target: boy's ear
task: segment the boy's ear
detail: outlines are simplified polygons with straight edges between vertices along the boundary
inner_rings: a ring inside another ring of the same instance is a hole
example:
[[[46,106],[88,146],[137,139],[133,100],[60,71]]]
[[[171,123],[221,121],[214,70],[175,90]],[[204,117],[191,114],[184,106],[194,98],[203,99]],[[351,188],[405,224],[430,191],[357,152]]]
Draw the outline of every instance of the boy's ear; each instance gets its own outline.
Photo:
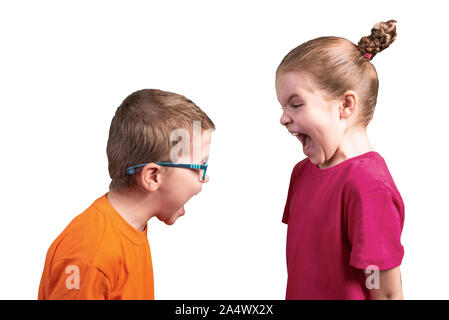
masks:
[[[158,165],[154,163],[150,163],[145,166],[141,172],[141,177],[140,175],[141,182],[141,186],[146,190],[151,192],[155,191],[160,187],[162,179],[162,173],[161,166]]]

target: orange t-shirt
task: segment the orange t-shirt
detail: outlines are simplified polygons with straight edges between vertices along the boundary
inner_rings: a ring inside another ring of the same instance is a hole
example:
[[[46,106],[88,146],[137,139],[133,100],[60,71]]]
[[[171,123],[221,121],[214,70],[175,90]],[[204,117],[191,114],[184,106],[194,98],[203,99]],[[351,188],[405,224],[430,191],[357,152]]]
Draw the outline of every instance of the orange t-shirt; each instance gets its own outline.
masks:
[[[39,289],[38,299],[154,299],[154,287],[153,272],[150,248],[147,238],[147,225],[144,231],[140,232],[126,222],[112,206],[106,197],[107,193],[94,201],[92,205],[81,214],[74,218],[71,222],[52,244],[48,250]]]

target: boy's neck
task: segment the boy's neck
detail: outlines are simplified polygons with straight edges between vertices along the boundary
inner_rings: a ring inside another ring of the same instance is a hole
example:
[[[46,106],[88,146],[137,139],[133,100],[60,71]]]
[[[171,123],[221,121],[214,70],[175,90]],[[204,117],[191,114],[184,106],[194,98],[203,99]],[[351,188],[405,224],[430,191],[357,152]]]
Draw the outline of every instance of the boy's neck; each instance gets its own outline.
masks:
[[[146,225],[149,219],[155,215],[155,213],[151,211],[151,207],[147,205],[148,200],[148,196],[141,195],[140,193],[127,191],[119,192],[109,191],[107,195],[108,200],[112,206],[120,215],[124,220],[137,230],[141,232],[144,231]]]

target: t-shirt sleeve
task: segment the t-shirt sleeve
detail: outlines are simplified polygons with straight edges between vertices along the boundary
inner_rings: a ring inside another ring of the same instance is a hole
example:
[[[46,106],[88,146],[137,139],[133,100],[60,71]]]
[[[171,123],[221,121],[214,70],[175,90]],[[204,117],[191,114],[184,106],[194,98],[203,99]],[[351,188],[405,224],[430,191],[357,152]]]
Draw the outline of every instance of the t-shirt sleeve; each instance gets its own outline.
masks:
[[[106,275],[97,267],[83,260],[68,259],[54,262],[51,267],[50,273],[46,279],[42,279],[39,295],[39,299],[54,300],[105,300],[109,299],[110,287],[109,281]]]
[[[361,269],[365,269],[369,266],[375,266],[380,270],[389,269],[400,265],[404,254],[404,249],[400,241],[404,220],[404,206],[401,198],[385,186],[380,186],[364,190],[356,189],[349,195],[347,210],[346,209],[347,233],[348,239],[351,246],[350,259],[350,265]]]
[[[289,217],[290,213],[290,205],[293,191],[293,187],[295,183],[296,177],[296,167],[297,169],[296,165],[292,172],[289,185],[286,203],[284,209],[282,220],[283,223],[288,224]]]

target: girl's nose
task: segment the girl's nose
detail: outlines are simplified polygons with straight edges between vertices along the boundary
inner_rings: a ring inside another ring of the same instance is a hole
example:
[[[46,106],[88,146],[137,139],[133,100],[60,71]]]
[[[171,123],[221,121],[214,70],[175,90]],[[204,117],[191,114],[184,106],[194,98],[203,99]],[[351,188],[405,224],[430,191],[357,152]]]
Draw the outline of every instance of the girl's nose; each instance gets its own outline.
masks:
[[[284,126],[285,126],[292,121],[291,120],[291,119],[286,113],[284,109],[282,115],[280,119],[280,123]]]

